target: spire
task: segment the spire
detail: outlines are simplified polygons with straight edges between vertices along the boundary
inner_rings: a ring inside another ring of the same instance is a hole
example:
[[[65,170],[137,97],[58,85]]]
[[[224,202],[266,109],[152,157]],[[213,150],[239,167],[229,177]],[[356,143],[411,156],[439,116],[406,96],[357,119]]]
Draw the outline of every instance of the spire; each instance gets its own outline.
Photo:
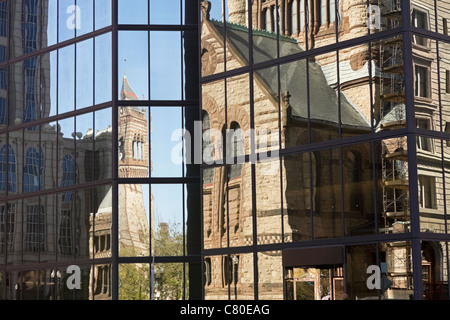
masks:
[[[124,74],[123,79],[121,91],[121,100],[139,100],[137,96],[129,84],[127,80],[126,74]]]

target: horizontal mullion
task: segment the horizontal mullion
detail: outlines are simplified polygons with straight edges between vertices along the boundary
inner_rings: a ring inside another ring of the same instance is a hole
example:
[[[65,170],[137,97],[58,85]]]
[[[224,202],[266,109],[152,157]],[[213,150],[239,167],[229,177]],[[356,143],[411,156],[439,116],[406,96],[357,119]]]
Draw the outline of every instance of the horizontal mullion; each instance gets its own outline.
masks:
[[[51,122],[58,121],[58,120],[67,119],[72,117],[89,113],[109,108],[112,106],[112,102],[103,103],[80,109],[75,110],[68,112],[56,115],[50,117],[37,119],[31,122],[22,123],[18,125],[7,125],[3,128],[0,129],[0,134],[13,131],[24,129],[31,127],[47,124]]]
[[[112,31],[112,25],[86,34],[75,37],[53,45],[43,48],[34,51],[28,54],[13,58],[9,58],[5,61],[0,63],[0,68],[5,67],[9,64],[13,64],[33,57],[48,53],[55,50],[74,44],[78,43],[91,38],[94,38]]]
[[[118,106],[128,106],[126,107],[136,106],[149,107],[147,106],[154,107],[198,107],[200,102],[197,100],[118,100],[117,103]]]
[[[199,30],[197,25],[187,24],[174,25],[148,24],[118,24],[117,28],[119,32],[120,31],[195,31]]]
[[[198,183],[199,181],[199,177],[149,177],[147,178],[118,178],[118,180],[117,180],[119,184],[181,184]]]
[[[91,188],[103,186],[112,186],[112,179],[102,179],[104,180],[93,181],[80,184],[76,184],[68,186],[61,187],[61,186],[56,187],[32,192],[22,193],[18,193],[3,195],[0,196],[0,201],[2,202],[15,201],[30,198],[48,195],[51,194],[57,194],[66,192],[71,191],[76,191]]]

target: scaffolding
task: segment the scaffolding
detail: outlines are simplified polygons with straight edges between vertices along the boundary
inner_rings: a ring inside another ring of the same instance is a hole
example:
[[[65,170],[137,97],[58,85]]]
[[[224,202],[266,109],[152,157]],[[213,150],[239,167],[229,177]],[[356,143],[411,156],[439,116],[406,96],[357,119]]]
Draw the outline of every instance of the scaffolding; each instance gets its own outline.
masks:
[[[382,144],[381,156],[382,170],[382,192],[384,228],[381,230],[386,233],[397,233],[408,232],[410,224],[409,189],[407,147],[407,137],[399,137],[384,140]],[[378,128],[380,131],[404,128],[406,124],[405,89],[404,74],[403,43],[401,35],[381,40],[378,47],[379,55],[379,62],[378,78],[379,108],[377,112],[379,117],[379,124]],[[384,250],[386,254],[387,275],[392,284],[386,294],[391,298],[408,298],[412,291],[412,271],[411,246],[409,242],[398,242],[385,244]],[[396,28],[401,25],[401,0],[378,0],[377,4],[381,15],[380,30]]]

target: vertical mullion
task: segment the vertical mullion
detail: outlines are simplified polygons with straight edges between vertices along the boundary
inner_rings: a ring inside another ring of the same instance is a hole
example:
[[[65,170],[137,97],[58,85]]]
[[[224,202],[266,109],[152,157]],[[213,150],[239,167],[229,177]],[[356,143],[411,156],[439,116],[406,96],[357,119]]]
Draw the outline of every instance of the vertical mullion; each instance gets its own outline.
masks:
[[[118,0],[111,0],[112,2],[111,8],[112,30],[112,121],[113,125],[112,136],[112,140],[113,150],[117,150],[118,138],[118,88]],[[112,228],[111,232],[112,266],[112,300],[118,300],[119,294],[118,289],[119,281],[118,250],[118,170],[118,157],[113,155],[112,160],[113,164],[112,205]]]

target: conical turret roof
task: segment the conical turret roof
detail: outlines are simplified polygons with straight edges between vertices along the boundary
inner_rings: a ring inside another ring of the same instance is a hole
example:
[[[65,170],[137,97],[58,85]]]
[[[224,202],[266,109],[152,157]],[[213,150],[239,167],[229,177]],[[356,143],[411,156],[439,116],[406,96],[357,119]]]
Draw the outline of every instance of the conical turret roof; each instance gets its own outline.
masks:
[[[123,79],[121,91],[121,100],[139,100],[137,96],[133,90],[128,82],[126,75],[127,74],[124,74]]]

